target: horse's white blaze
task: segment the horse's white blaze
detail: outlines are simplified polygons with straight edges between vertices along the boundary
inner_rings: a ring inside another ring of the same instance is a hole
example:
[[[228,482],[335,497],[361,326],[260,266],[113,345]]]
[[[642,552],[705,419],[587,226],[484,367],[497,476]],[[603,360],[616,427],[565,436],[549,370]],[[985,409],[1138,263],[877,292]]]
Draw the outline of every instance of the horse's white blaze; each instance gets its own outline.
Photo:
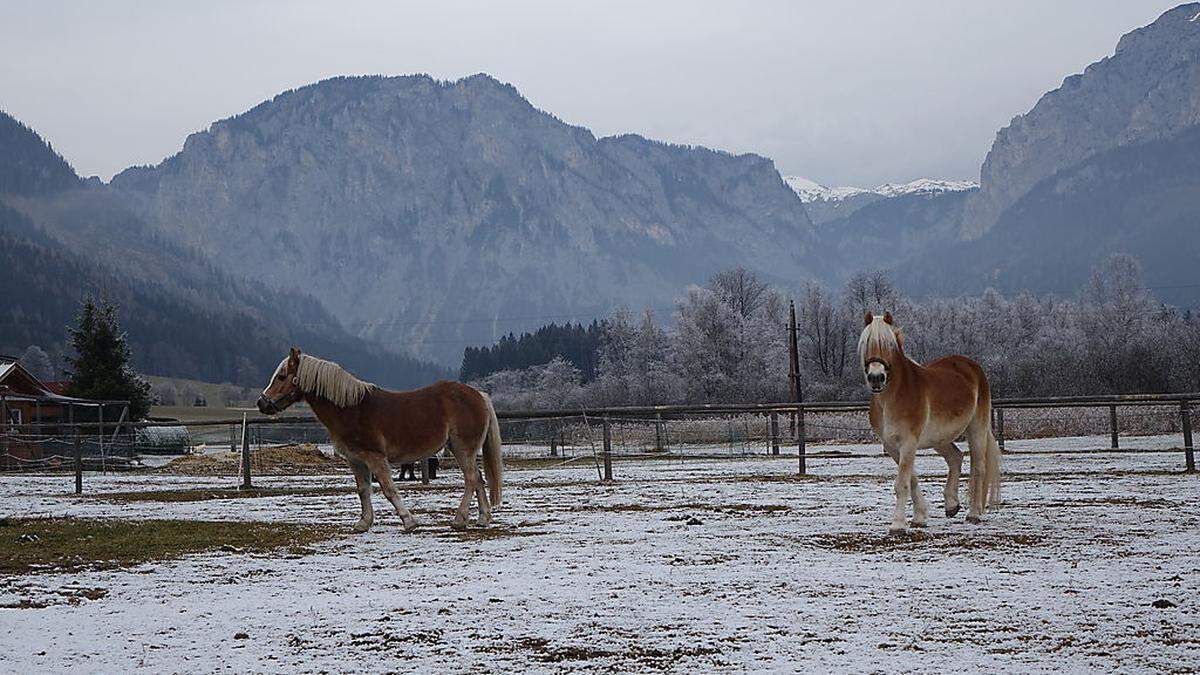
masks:
[[[266,396],[269,388],[274,382],[285,370],[288,359],[285,357],[280,363],[273,373],[267,385],[263,390],[262,395]]]

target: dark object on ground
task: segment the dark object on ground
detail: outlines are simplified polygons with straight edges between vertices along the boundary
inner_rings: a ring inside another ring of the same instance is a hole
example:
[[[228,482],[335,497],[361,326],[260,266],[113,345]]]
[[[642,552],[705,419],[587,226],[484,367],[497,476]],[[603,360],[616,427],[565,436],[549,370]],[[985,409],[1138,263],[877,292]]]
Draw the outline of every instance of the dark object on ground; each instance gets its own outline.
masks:
[[[399,480],[403,481],[408,480],[417,481],[416,468],[417,464],[413,462],[401,464],[400,469]],[[435,479],[439,463],[437,457],[427,457],[428,469],[428,476],[430,480]]]

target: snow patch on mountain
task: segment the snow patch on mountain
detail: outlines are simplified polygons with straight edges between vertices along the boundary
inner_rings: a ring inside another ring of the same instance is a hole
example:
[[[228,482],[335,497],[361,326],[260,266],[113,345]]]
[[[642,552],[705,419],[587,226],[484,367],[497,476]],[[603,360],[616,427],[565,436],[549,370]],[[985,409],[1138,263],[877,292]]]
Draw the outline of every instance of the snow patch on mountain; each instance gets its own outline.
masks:
[[[845,186],[841,187],[828,187],[806,178],[798,176],[788,176],[783,179],[800,197],[803,203],[841,201],[855,196],[872,194],[890,198],[910,194],[936,194],[971,190],[979,187],[978,183],[971,181],[947,180],[924,178],[901,184],[888,183],[869,189]]]
[[[807,203],[815,201],[837,201],[860,194],[868,193],[869,191],[861,188],[853,187],[829,187],[799,176],[785,176],[784,180],[800,197],[803,202]]]

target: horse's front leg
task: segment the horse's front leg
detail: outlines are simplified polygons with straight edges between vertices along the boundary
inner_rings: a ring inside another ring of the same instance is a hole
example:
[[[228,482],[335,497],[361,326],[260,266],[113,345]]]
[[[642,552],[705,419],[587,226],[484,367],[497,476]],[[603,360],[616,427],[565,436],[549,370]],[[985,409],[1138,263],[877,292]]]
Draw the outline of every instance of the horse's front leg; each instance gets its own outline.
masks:
[[[916,451],[915,444],[903,444],[898,449],[898,471],[895,483],[896,504],[892,523],[889,529],[891,533],[903,532],[907,529],[906,517],[906,508],[914,482],[914,464]]]
[[[374,516],[372,501],[371,472],[365,463],[348,457],[356,482],[356,488],[361,502],[361,515],[359,520],[352,528],[355,533],[365,533],[373,524]]]
[[[953,517],[960,511],[959,492],[959,486],[963,456],[962,451],[951,441],[950,443],[939,447],[935,450],[947,461],[948,474],[944,492],[945,504],[945,513],[947,517]]]
[[[916,528],[923,528],[927,526],[929,505],[920,488],[918,479],[914,468],[911,473],[910,488],[914,509],[914,516],[911,525]]]
[[[370,469],[378,480],[385,495],[394,507],[402,521],[405,532],[411,532],[417,528],[418,524],[411,512],[406,508],[401,500],[392,478],[390,465],[385,457],[381,454],[373,452],[366,452],[363,457]]]

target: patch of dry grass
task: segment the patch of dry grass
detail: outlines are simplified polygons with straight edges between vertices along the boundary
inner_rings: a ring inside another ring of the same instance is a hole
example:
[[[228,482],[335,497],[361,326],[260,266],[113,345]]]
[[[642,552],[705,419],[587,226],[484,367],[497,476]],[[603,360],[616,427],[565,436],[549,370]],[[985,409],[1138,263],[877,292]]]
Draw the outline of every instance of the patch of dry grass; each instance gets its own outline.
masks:
[[[324,455],[312,444],[257,448],[251,454],[251,467],[253,475],[301,475],[350,473],[346,461],[336,456],[331,457]],[[241,474],[241,452],[224,451],[210,454],[183,456],[153,470],[158,473],[187,476],[236,476]]]
[[[1018,547],[1035,546],[1041,543],[1043,538],[1035,535],[999,533],[966,535],[962,534],[936,534],[927,530],[913,529],[902,533],[886,534],[851,532],[820,534],[802,538],[798,542],[812,547],[849,553],[879,553],[895,551],[914,551],[926,549],[953,549],[958,550],[981,549],[996,549],[1011,550]]]
[[[130,567],[152,561],[165,560],[218,549],[234,553],[262,553],[283,548],[294,554],[304,553],[309,546],[338,534],[342,530],[338,527],[254,522],[219,522],[172,520],[153,520],[137,521],[73,518],[0,518],[0,575],[18,575],[41,572],[69,572],[87,569],[106,569]]]
[[[281,496],[316,497],[355,493],[355,488],[348,486],[343,487],[309,488],[256,488],[244,489],[233,487],[193,488],[166,490],[152,490],[137,492],[121,492],[99,493],[84,498],[126,503],[143,502],[190,502],[215,500],[275,497]]]

